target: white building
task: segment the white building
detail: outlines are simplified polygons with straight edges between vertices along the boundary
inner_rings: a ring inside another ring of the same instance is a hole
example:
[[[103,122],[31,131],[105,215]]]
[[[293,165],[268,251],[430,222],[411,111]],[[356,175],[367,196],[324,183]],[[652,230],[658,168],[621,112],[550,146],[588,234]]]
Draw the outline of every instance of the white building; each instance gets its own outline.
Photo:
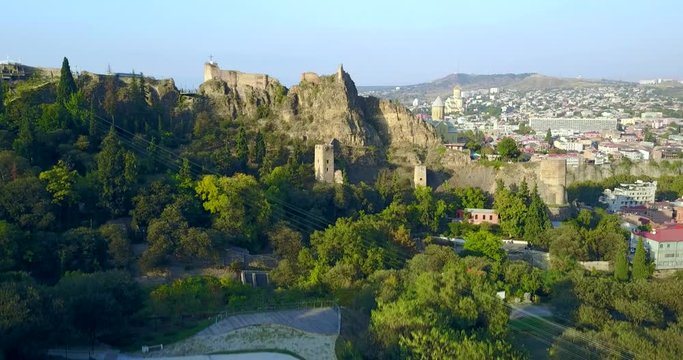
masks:
[[[529,122],[529,126],[534,129],[538,133],[545,133],[549,129],[553,130],[560,129],[572,130],[581,132],[592,131],[615,130],[617,129],[617,118],[530,118]]]
[[[608,189],[604,190],[603,195],[599,198],[599,202],[607,205],[609,211],[613,212],[617,212],[626,207],[632,207],[654,202],[657,185],[657,181],[645,182],[639,180],[635,183],[629,184],[622,184],[613,190]]]
[[[581,152],[585,149],[583,143],[579,142],[569,141],[563,141],[559,140],[561,141],[554,142],[554,146],[559,149],[564,150],[570,152]]]

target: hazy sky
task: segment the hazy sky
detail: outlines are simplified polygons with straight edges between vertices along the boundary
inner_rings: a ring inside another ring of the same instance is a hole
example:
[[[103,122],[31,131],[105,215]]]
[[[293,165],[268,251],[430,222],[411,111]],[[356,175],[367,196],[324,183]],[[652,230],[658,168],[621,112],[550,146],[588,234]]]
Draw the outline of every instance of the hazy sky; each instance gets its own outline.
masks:
[[[658,77],[683,79],[683,1],[632,0],[446,1],[356,0],[272,1],[268,0],[214,1],[136,0],[94,1],[22,1],[3,1],[0,11],[11,15],[2,17],[0,56],[32,65],[59,66],[64,55],[69,58],[73,69],[105,73],[108,64],[117,72],[135,71],[158,77],[173,77],[179,87],[196,87],[202,80],[202,65],[211,53],[222,69],[269,73],[288,85],[298,82],[301,72],[333,73],[340,62],[359,85],[398,85],[430,81],[454,72],[475,73],[537,72],[557,76],[633,80]]]

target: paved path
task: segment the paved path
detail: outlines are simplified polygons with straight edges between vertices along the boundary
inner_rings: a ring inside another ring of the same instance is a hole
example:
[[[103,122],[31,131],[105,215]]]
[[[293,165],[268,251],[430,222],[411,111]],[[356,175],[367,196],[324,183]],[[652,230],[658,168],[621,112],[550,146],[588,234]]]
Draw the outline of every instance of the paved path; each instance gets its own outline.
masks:
[[[553,314],[551,310],[548,306],[544,305],[538,305],[531,304],[527,305],[513,305],[511,308],[510,319],[514,319],[528,317],[551,317]]]
[[[268,352],[254,352],[252,353],[229,354],[211,355],[179,356],[175,357],[163,357],[155,358],[155,360],[261,360],[265,359],[272,360],[295,360],[298,358],[287,354]],[[119,360],[139,360],[145,358],[133,357],[119,357]]]
[[[329,308],[318,308],[267,312],[248,314],[230,316],[207,328],[198,333],[199,336],[215,335],[224,334],[237,329],[249,326],[256,325],[278,324],[290,327],[307,332],[325,335],[338,335],[339,323],[339,313],[337,308],[327,307]]]

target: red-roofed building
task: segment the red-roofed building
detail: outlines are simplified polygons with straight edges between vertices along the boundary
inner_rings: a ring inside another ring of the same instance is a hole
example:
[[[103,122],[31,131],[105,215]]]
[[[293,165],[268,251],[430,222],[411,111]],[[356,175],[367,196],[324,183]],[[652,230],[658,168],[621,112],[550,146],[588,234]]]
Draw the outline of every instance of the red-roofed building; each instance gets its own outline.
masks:
[[[672,269],[683,268],[683,224],[678,224],[670,226],[651,230],[653,231],[633,231],[634,241],[641,237],[646,248],[649,252],[650,258],[654,263],[657,270],[666,269]]]

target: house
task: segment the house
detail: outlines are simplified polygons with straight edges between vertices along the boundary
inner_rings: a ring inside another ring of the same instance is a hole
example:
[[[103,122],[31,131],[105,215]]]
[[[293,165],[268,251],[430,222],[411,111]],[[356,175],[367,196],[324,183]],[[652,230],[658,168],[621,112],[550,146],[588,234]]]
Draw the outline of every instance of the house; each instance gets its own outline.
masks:
[[[492,224],[499,224],[499,218],[497,213],[492,209],[483,209],[467,208],[463,210],[458,208],[457,212],[457,218],[460,219],[465,220],[471,224],[478,225],[485,222]]]
[[[628,184],[622,184],[613,190],[609,189],[604,190],[603,195],[599,197],[599,202],[605,204],[610,212],[617,212],[626,207],[632,207],[654,202],[657,185],[657,181],[647,182],[638,180],[634,183]]]
[[[641,238],[646,249],[650,254],[650,258],[653,262],[656,270],[673,269],[683,268],[683,223],[661,228],[656,228],[649,231],[643,231],[637,230],[632,233],[632,240],[635,244]]]

